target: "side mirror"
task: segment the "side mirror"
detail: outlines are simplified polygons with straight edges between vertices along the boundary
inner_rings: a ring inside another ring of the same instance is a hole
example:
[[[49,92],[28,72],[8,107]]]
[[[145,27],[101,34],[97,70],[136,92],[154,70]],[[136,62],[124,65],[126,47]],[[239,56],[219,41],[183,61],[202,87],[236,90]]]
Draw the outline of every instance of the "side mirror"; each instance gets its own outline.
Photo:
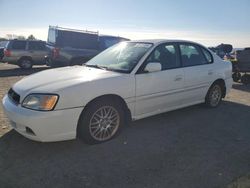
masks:
[[[162,68],[161,63],[157,62],[149,62],[146,66],[144,70],[146,72],[150,72],[148,73],[152,72],[156,72],[161,71]]]

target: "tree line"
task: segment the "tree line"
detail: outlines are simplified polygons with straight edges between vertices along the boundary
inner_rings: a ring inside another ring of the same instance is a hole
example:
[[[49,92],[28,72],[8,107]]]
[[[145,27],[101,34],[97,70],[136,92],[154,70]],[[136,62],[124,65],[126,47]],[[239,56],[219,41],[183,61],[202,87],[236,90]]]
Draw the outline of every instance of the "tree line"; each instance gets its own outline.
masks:
[[[6,35],[6,37],[0,37],[0,41],[4,41],[12,39],[27,40],[37,40],[35,36],[32,34],[30,35],[26,38],[25,36],[19,35]]]

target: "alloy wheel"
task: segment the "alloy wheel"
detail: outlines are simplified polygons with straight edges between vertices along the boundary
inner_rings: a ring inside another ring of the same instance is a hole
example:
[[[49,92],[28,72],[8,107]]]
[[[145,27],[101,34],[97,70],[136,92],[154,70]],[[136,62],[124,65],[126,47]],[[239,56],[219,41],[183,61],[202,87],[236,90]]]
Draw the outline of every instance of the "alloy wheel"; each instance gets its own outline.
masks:
[[[215,85],[215,87],[214,85],[210,93],[210,102],[211,106],[215,107],[216,106],[218,105],[221,99],[222,95],[222,91],[220,86],[219,85]]]
[[[119,127],[120,121],[120,117],[118,112],[114,107],[110,106],[104,106],[100,108],[96,110],[96,111],[92,116],[90,120],[89,127],[90,133],[92,137],[96,140],[101,141],[105,141],[111,138],[117,131]]]

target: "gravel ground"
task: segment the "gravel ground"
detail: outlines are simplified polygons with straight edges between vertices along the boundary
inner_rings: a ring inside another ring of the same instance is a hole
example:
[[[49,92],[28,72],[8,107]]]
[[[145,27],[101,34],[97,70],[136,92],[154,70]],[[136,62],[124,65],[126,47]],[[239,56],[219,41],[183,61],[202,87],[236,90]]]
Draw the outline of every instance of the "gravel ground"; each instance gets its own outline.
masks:
[[[182,187],[189,188],[217,188],[221,187],[236,188],[250,188],[250,85],[246,86],[239,84],[234,84],[231,92],[217,109],[208,109],[202,106],[198,105],[133,122],[131,126],[125,128],[117,138],[103,144],[89,146],[79,140],[51,143],[40,143],[28,140],[14,131],[8,128],[8,122],[3,113],[0,104],[0,187],[117,187],[165,187],[178,188]],[[29,71],[23,71],[13,66],[0,64],[0,99],[7,92],[10,86],[25,75],[45,69],[47,67],[38,67]]]
[[[4,64],[0,62],[0,99],[2,99],[4,95],[8,92],[9,88],[16,82],[21,79],[25,76],[39,71],[47,69],[47,67],[45,66],[37,66],[31,70],[22,70],[18,67],[13,65]],[[8,125],[8,121],[4,114],[3,113],[2,105],[0,105],[0,137],[10,130],[9,126]]]

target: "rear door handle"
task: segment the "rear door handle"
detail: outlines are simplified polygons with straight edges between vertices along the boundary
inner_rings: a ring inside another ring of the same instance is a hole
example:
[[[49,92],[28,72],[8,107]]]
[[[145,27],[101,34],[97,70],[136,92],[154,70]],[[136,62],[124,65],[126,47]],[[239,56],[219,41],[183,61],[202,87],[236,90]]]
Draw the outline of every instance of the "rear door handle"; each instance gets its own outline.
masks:
[[[183,79],[182,76],[176,76],[174,80],[175,81],[181,81]]]
[[[208,73],[208,75],[213,75],[213,71],[211,70],[209,70]]]

